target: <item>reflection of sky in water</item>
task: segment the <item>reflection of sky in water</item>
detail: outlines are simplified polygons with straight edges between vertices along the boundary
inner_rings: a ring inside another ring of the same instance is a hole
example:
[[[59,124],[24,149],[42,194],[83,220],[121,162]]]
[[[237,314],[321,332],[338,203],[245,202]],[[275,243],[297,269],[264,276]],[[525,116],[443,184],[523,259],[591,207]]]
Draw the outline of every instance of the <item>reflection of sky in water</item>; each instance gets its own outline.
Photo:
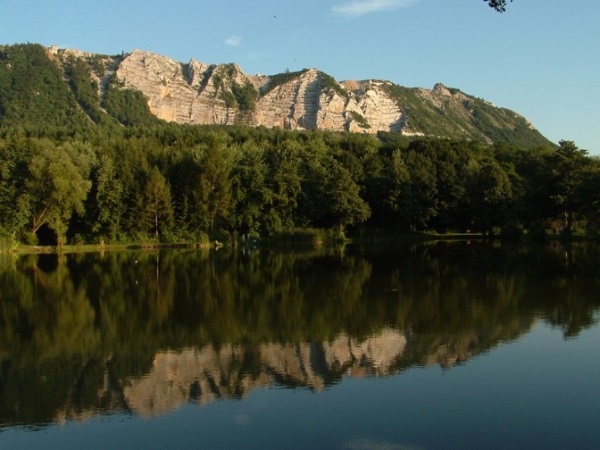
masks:
[[[225,400],[206,405],[188,404],[169,414],[153,418],[117,415],[67,423],[32,432],[21,429],[7,429],[0,433],[0,440],[5,448],[31,448],[42,444],[46,448],[61,448],[66,444],[81,448],[190,448],[334,448],[359,449],[480,448],[599,448],[600,432],[597,426],[600,415],[600,361],[597,357],[600,327],[584,330],[577,338],[565,340],[560,331],[539,322],[529,334],[447,370],[436,366],[412,368],[398,375],[362,378],[344,377],[340,383],[318,392],[304,388],[292,389],[265,388],[252,390],[243,400]]]

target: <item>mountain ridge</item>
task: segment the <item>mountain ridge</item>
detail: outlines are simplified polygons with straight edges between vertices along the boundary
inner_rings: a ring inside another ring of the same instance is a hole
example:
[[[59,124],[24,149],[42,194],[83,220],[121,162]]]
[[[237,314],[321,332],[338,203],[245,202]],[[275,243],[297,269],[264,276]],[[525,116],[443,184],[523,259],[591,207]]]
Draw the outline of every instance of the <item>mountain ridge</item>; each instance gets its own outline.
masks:
[[[484,100],[438,83],[432,89],[399,86],[390,81],[374,79],[338,81],[316,68],[270,75],[248,75],[236,63],[210,64],[191,58],[186,64],[156,53],[137,49],[120,55],[101,55],[74,49],[61,49],[54,47],[42,47],[46,55],[63,72],[63,80],[75,96],[79,106],[93,122],[106,121],[105,113],[122,124],[131,125],[126,109],[134,108],[141,117],[148,113],[161,120],[190,125],[240,125],[275,127],[291,130],[319,130],[373,134],[388,132],[409,136],[476,140],[489,144],[504,142],[529,146],[550,144],[525,117],[507,108],[499,108]],[[13,70],[10,55],[15,46],[2,46],[0,50],[0,72]],[[0,97],[0,125],[3,121],[7,108]],[[82,100],[84,90],[88,91],[86,100]],[[80,83],[74,82],[76,74]]]

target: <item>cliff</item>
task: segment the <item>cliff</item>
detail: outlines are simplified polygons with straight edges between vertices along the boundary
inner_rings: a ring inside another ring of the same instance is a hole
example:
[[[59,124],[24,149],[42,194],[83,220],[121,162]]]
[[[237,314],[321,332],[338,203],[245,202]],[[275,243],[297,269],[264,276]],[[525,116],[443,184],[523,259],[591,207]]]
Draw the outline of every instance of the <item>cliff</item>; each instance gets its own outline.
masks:
[[[186,64],[181,64],[163,56],[137,50],[124,57],[116,71],[116,77],[123,86],[143,93],[153,114],[164,120],[190,124],[244,124],[288,129],[344,131],[374,133],[381,131],[400,133],[404,135],[428,135],[457,138],[473,138],[493,142],[495,134],[525,128],[534,131],[533,126],[522,117],[509,110],[495,107],[489,103],[437,83],[433,89],[404,88],[387,81],[368,80],[338,82],[328,75],[314,68],[298,72],[267,76],[251,76],[246,74],[235,64],[209,65],[193,60]]]
[[[113,90],[141,93],[144,105],[153,116],[165,121],[183,124],[243,125],[273,127],[294,130],[327,130],[339,132],[346,131],[374,134],[381,131],[401,134],[407,136],[426,136],[477,140],[489,143],[501,141],[537,145],[549,143],[524,117],[508,109],[495,107],[490,103],[439,83],[431,89],[402,87],[389,81],[377,80],[348,80],[339,82],[325,73],[314,68],[272,75],[248,75],[236,64],[208,64],[192,59],[185,64],[154,53],[137,50],[127,54],[112,56],[97,55],[78,51],[47,48],[47,55],[63,69],[66,81],[77,96],[81,91],[73,82],[72,69],[73,61],[79,61],[88,67],[91,83],[97,86],[97,105],[91,107],[78,99],[82,110],[94,121],[99,122],[90,111],[98,107],[122,123],[123,119],[110,108],[104,97]]]

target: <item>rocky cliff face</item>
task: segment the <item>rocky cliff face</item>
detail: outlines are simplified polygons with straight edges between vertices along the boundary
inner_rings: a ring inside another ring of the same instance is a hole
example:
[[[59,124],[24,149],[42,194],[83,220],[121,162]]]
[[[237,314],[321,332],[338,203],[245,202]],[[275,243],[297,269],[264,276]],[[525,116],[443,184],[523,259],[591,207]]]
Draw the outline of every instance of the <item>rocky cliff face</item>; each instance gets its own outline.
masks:
[[[237,64],[208,64],[192,59],[185,64],[154,53],[136,50],[128,54],[109,56],[52,48],[47,50],[48,57],[63,67],[63,79],[74,96],[65,103],[77,101],[79,109],[64,114],[84,114],[98,124],[101,113],[110,115],[105,122],[119,122],[130,126],[126,111],[134,111],[135,121],[142,117],[141,124],[152,115],[166,121],[183,124],[231,125],[238,124],[281,128],[291,130],[314,130],[345,131],[374,134],[383,131],[409,136],[425,136],[484,141],[488,143],[503,142],[531,147],[550,143],[526,119],[514,112],[437,83],[432,89],[403,87],[384,80],[348,80],[340,82],[315,68],[266,76],[245,74]],[[80,72],[76,80],[69,79],[73,58],[79,58],[88,69],[91,83],[97,87],[98,103],[94,105],[88,90],[84,95],[78,88],[89,89]],[[136,90],[134,95],[115,93],[114,89]],[[146,114],[144,99],[151,114]]]
[[[138,51],[134,51],[122,60],[116,72],[117,79],[123,83],[125,87],[140,90],[148,99],[148,105],[152,113],[161,119],[181,123],[204,124],[230,124],[234,122],[235,116],[235,110],[226,107],[223,101],[218,99],[218,90],[214,83],[209,82],[215,77],[215,67],[192,60],[186,65],[181,64],[162,56]]]
[[[525,119],[513,112],[439,84],[432,89],[404,88],[387,81],[346,81],[339,83],[326,74],[315,69],[270,76],[248,76],[236,64],[210,65],[193,60],[184,64],[156,54],[137,50],[121,58],[115,73],[121,86],[141,91],[147,99],[151,112],[161,119],[184,124],[238,124],[306,130],[316,129],[372,133],[383,131],[412,135],[440,136],[456,138],[473,138],[493,142],[498,130],[534,129]]]
[[[192,59],[188,64],[181,64],[163,56],[137,50],[123,58],[116,72],[117,79],[126,87],[141,91],[147,98],[150,111],[161,119],[185,124],[215,124],[224,125],[242,123],[259,126],[309,130],[314,129],[375,133],[380,130],[413,134],[407,124],[406,116],[395,100],[384,89],[386,82],[346,82],[341,84],[315,69],[305,70],[275,86],[276,77],[245,75],[238,66],[231,64],[217,66],[204,64]],[[252,108],[244,110],[235,97],[235,89],[240,86],[250,86],[254,91]]]

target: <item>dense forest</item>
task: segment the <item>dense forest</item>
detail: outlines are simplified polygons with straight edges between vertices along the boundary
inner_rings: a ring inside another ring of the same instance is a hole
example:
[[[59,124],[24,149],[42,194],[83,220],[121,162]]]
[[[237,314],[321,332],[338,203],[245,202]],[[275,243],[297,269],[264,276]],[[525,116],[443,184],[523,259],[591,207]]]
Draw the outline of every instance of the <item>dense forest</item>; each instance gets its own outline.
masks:
[[[291,131],[241,126],[196,126],[167,123],[153,117],[139,92],[122,89],[112,80],[106,86],[100,107],[94,100],[98,86],[91,81],[82,61],[75,59],[64,71],[47,58],[42,47],[24,44],[0,51],[0,67],[0,245],[6,249],[25,244],[191,242],[300,235],[308,230],[339,237],[349,234],[427,232],[478,232],[509,237],[543,237],[546,233],[596,236],[600,227],[600,160],[565,139],[558,146],[542,145],[529,147],[500,140],[495,144],[439,138],[411,138],[387,132],[375,135],[311,131]]]

